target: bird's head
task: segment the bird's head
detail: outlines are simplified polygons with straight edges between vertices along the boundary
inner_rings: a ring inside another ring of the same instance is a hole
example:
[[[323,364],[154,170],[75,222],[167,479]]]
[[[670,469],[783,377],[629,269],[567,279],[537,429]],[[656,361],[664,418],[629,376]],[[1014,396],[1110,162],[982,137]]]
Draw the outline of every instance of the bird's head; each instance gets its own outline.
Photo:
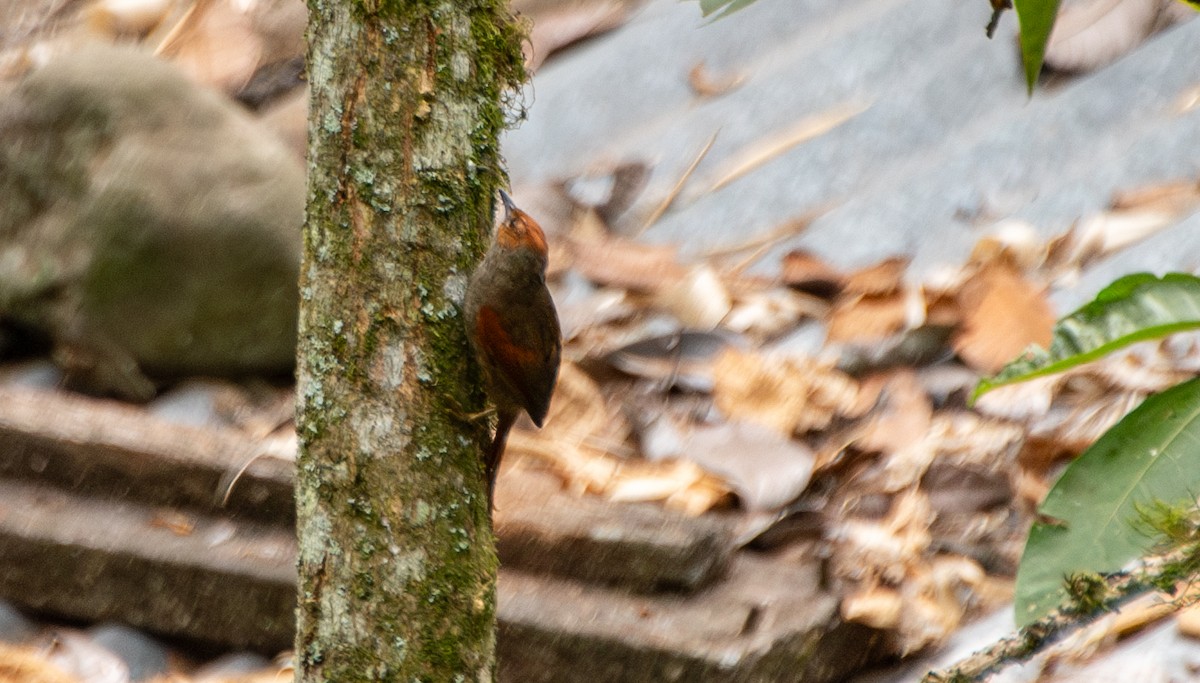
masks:
[[[539,255],[544,262],[548,255],[548,248],[544,233],[536,221],[517,207],[507,193],[501,190],[500,194],[505,210],[505,217],[497,229],[496,240],[498,245],[510,249],[525,248]]]

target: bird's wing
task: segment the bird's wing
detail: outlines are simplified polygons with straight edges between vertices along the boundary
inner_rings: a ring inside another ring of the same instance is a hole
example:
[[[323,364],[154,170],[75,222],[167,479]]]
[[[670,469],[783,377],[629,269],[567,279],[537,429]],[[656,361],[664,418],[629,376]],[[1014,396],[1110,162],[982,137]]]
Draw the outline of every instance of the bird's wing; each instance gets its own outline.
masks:
[[[519,394],[526,411],[537,425],[541,426],[549,407],[550,398],[557,375],[560,358],[559,328],[555,316],[551,330],[548,326],[536,326],[534,334],[545,336],[539,339],[518,339],[504,326],[500,315],[494,308],[485,305],[480,307],[476,322],[476,332],[482,348],[493,366],[499,370],[505,383]]]

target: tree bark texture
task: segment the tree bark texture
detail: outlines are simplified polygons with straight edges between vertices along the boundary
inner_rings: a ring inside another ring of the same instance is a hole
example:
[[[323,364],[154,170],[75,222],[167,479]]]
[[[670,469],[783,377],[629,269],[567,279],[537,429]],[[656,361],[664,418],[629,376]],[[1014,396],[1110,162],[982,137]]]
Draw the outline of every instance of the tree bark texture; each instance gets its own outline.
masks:
[[[494,668],[496,559],[479,456],[487,440],[486,425],[463,417],[484,405],[478,372],[468,350],[460,306],[471,271],[486,248],[495,191],[503,179],[497,138],[505,123],[504,95],[517,91],[524,78],[520,47],[524,35],[502,0],[309,0],[309,188],[302,269],[298,369],[297,517],[299,544],[299,602],[296,648],[297,681],[491,681]]]

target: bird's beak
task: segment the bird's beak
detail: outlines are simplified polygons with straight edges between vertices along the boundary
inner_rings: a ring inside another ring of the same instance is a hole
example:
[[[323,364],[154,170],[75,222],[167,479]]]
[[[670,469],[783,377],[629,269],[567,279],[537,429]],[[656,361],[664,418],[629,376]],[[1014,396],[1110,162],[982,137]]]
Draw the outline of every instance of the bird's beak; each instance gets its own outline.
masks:
[[[506,211],[505,221],[509,219],[517,209],[516,205],[508,194],[502,189],[499,192],[501,199]]]

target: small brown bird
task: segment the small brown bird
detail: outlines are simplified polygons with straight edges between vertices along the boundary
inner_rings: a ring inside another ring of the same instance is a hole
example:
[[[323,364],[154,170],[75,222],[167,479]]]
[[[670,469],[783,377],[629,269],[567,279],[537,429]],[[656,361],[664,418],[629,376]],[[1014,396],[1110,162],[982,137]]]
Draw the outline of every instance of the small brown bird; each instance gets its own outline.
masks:
[[[506,214],[498,228],[488,251],[472,277],[465,298],[466,331],[484,372],[488,396],[495,405],[498,416],[496,432],[484,461],[490,508],[493,502],[496,478],[508,433],[523,409],[540,429],[547,413],[559,370],[561,349],[561,333],[556,310],[545,282],[548,254],[544,232],[531,217],[516,207],[509,196],[500,191]]]

